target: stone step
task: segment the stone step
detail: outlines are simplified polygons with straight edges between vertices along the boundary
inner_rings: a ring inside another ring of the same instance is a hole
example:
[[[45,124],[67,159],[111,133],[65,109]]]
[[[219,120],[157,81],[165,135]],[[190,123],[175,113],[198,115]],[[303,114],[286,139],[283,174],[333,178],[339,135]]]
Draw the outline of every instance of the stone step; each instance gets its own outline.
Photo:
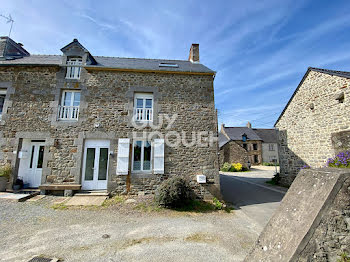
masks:
[[[109,196],[108,192],[105,190],[100,190],[96,191],[80,191],[80,192],[75,194],[74,196]]]

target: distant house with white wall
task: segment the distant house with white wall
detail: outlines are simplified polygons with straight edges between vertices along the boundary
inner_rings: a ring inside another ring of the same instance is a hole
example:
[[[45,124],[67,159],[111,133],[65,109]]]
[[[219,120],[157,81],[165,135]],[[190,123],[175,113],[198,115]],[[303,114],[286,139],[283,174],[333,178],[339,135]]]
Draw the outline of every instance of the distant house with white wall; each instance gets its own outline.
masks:
[[[277,142],[277,134],[275,129],[270,129],[252,128],[251,123],[248,122],[246,127],[227,127],[222,123],[219,137],[220,159],[220,165],[226,162],[233,163],[240,163],[246,166],[249,161],[253,165],[258,165],[264,162],[272,163],[276,160],[278,164],[279,160]]]

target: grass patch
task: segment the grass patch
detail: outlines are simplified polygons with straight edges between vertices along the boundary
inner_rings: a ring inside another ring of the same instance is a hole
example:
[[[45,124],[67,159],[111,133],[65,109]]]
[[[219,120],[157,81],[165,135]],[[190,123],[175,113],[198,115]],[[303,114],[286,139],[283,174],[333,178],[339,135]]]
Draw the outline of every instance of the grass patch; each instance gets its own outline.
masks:
[[[68,206],[64,205],[64,203],[58,203],[60,204],[55,204],[51,206],[52,209],[59,210],[64,210],[68,209]]]
[[[140,203],[135,206],[134,209],[139,210],[145,212],[159,212],[163,210],[164,208],[158,206],[156,203],[152,202],[150,203]]]
[[[105,200],[102,204],[102,207],[109,207],[111,206],[120,204],[126,201],[125,197],[119,196],[117,195],[113,197]]]
[[[350,262],[350,257],[348,253],[344,252],[340,255],[340,258],[338,258],[337,262]]]
[[[229,213],[234,209],[230,207],[228,207],[221,202],[215,198],[214,198],[213,202],[197,200],[193,200],[183,207],[174,209],[174,210],[182,212],[193,212],[204,213],[213,212],[221,210],[223,210]]]
[[[210,242],[214,242],[218,239],[212,236],[204,233],[195,233],[188,236],[183,240],[191,242],[198,242],[196,243],[202,242],[206,242],[206,243]]]
[[[272,180],[268,180],[270,181],[266,181],[265,183],[272,185],[278,185],[276,181]]]

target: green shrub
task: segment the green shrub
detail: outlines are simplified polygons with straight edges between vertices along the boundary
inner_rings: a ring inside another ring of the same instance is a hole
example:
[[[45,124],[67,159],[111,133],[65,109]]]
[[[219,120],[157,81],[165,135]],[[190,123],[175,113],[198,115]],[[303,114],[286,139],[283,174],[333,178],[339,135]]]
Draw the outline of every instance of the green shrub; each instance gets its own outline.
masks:
[[[242,172],[245,172],[250,170],[248,168],[243,166],[242,168]]]
[[[230,163],[226,162],[225,162],[222,167],[221,170],[221,171],[226,172],[230,171],[232,165]]]
[[[263,162],[262,165],[265,166],[276,166],[274,165],[279,166],[279,164],[277,163],[267,162]]]
[[[278,173],[276,173],[271,180],[267,181],[266,182],[266,183],[274,185],[279,185],[279,183],[281,179],[280,174]]]
[[[231,169],[230,167],[229,172],[237,172],[236,168],[232,165],[231,164]]]
[[[7,164],[1,167],[0,168],[0,177],[7,177],[5,178],[9,179],[12,171],[11,165],[9,164]]]
[[[224,204],[218,200],[218,199],[214,197],[213,199],[213,203],[216,209],[218,210],[222,210],[224,208]]]
[[[339,262],[350,262],[350,256],[345,252],[343,252],[340,256],[340,258],[336,261]]]
[[[184,178],[180,176],[174,176],[162,182],[156,192],[155,197],[155,202],[160,206],[170,208],[177,208],[182,207],[188,205],[194,198],[194,193],[190,186],[188,181]]]

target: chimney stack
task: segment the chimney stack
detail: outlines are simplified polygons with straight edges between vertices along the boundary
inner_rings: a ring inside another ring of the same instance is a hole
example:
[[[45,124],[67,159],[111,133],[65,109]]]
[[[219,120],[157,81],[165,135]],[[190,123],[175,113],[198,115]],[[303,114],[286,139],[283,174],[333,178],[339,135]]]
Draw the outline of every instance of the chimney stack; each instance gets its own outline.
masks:
[[[248,121],[246,126],[249,128],[252,128],[252,126],[250,122]]]
[[[225,124],[223,123],[222,122],[220,132],[223,132],[225,127]]]
[[[189,59],[187,59],[193,63],[198,63],[200,62],[199,55],[199,44],[192,44],[190,50]]]

